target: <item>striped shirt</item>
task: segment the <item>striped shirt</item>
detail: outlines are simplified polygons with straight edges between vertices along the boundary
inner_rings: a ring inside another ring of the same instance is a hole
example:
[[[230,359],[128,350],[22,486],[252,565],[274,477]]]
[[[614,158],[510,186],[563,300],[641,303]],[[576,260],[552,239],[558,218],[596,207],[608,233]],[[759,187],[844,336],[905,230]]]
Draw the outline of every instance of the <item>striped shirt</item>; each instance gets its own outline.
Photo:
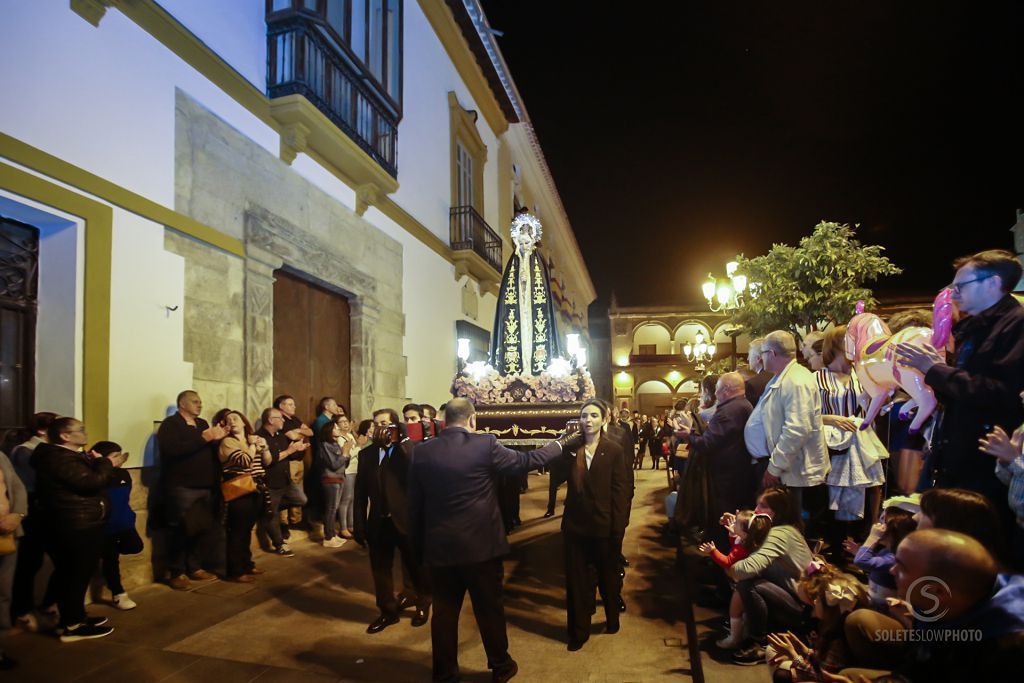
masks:
[[[846,417],[863,417],[864,413],[859,401],[862,389],[855,372],[850,373],[847,380],[843,381],[838,374],[826,367],[816,372],[815,375],[821,399],[822,415],[834,415]]]
[[[244,474],[248,472],[257,478],[262,478],[265,473],[262,461],[262,452],[258,451],[256,446],[247,444],[233,436],[229,436],[221,441],[219,448],[219,456],[222,466],[225,479]]]

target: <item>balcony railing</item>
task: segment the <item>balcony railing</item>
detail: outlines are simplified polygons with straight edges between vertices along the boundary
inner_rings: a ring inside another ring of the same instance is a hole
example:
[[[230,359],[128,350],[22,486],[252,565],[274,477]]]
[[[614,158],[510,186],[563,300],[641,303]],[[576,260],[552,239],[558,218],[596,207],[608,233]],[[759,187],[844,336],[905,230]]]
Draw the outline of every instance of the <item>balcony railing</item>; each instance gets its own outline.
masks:
[[[502,267],[502,243],[500,237],[484,220],[472,206],[458,206],[450,208],[450,242],[452,250],[471,250],[481,257],[500,274]]]
[[[366,85],[364,76],[359,73],[359,69],[342,58],[339,51],[310,23],[299,17],[268,25],[268,97],[275,98],[295,94],[303,95],[391,175],[397,178],[397,128],[399,116],[381,104],[382,98]]]

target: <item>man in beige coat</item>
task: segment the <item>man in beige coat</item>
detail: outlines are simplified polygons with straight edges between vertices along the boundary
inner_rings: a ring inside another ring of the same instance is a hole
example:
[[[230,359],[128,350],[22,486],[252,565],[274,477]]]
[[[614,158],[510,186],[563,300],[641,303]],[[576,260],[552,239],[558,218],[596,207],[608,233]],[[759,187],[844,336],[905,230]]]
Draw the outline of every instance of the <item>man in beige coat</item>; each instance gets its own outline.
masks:
[[[796,361],[796,343],[792,334],[785,331],[774,331],[765,337],[760,352],[765,369],[775,376],[767,386],[758,406],[759,420],[748,420],[745,436],[747,440],[763,441],[770,459],[762,482],[765,487],[784,485],[789,491],[794,503],[809,514],[808,537],[820,537],[828,516],[828,492],[825,478],[829,471],[829,457],[822,430],[820,397],[814,375]]]

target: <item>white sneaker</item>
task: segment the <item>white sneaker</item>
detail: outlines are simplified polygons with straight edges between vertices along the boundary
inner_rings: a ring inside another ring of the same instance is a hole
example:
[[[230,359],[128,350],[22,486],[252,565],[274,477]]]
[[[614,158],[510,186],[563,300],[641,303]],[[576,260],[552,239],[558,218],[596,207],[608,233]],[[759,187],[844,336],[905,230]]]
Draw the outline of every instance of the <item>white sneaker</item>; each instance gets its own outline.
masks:
[[[346,540],[336,536],[328,540],[323,540],[323,546],[330,548],[339,548],[343,546],[346,542]]]
[[[131,610],[137,607],[137,603],[130,598],[127,593],[122,593],[113,596],[113,604],[117,609],[125,611]]]

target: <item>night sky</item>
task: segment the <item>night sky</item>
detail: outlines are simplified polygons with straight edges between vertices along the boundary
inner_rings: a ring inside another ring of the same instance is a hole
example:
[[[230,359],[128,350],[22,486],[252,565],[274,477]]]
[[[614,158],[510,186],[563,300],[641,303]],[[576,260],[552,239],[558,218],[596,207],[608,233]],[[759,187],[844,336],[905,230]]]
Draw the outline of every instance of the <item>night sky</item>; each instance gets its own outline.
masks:
[[[737,253],[763,255],[775,241],[795,244],[822,219],[861,224],[861,241],[883,245],[905,274],[884,280],[875,289],[881,295],[929,294],[952,279],[951,259],[983,248],[1011,248],[1015,209],[1024,207],[1024,108],[1021,37],[1024,33],[1024,3],[1004,2],[678,2],[623,3],[558,0],[482,0],[491,26],[506,35],[497,38],[534,124],[600,298],[615,292],[621,305],[666,305],[701,302],[700,284],[709,271],[724,275],[724,263]]]

